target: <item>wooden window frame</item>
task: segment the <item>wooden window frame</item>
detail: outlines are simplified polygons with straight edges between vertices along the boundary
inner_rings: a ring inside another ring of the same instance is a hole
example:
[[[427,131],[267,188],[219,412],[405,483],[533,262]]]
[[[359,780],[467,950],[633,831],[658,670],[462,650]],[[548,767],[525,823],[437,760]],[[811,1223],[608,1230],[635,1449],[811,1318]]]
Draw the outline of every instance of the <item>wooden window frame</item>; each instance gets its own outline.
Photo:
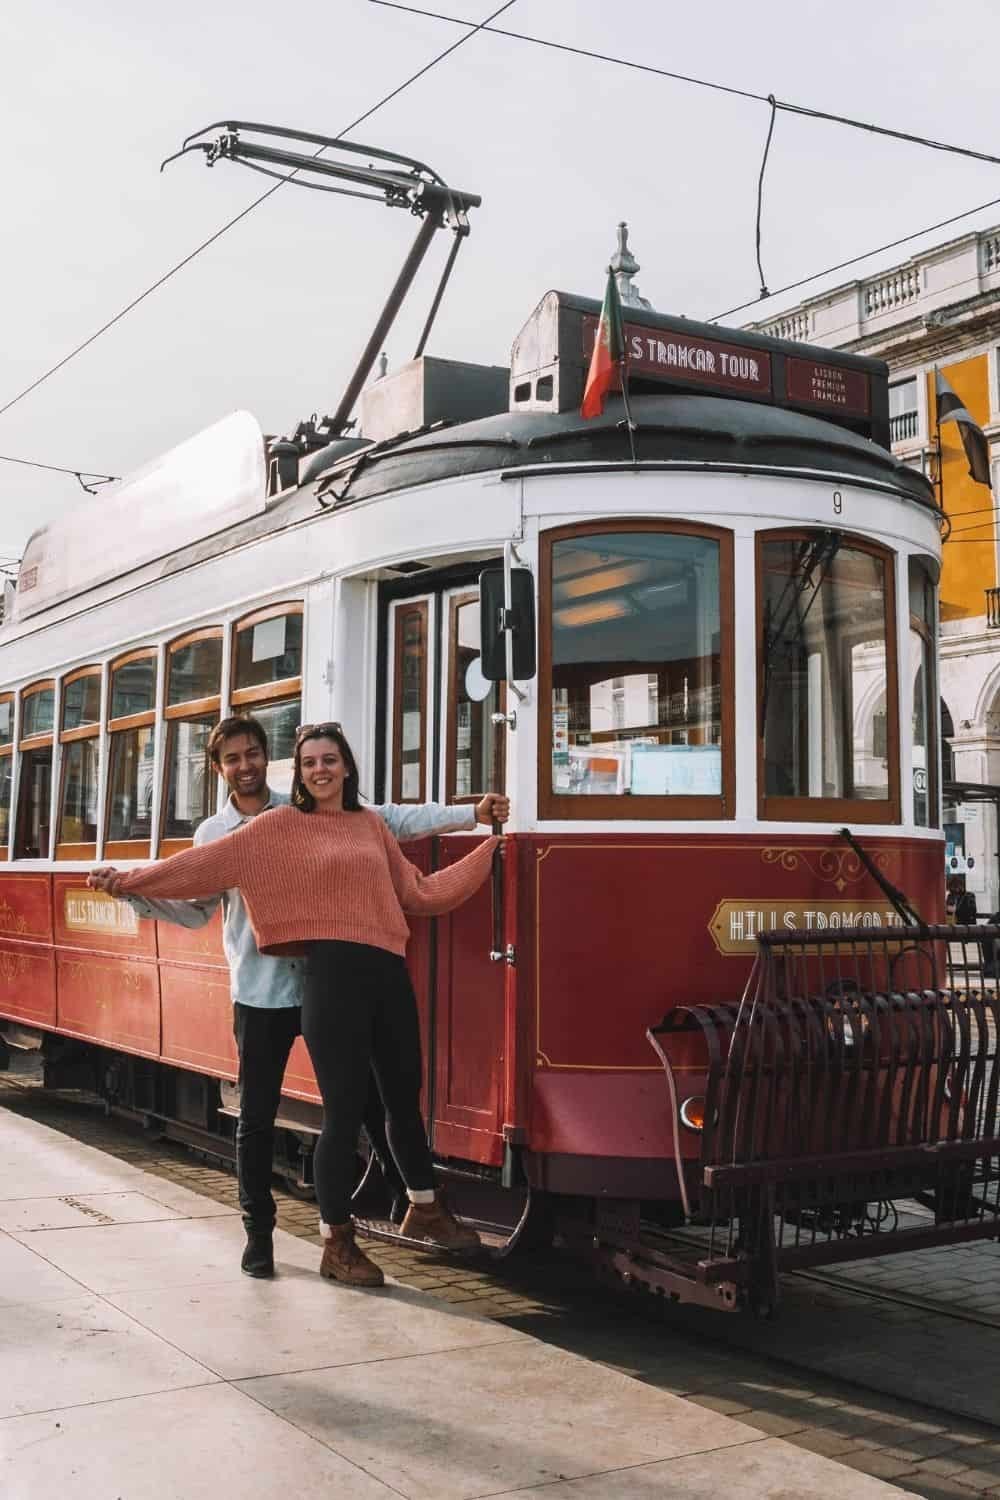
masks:
[[[391,773],[392,801],[401,805],[419,805],[427,800],[428,741],[430,732],[428,712],[428,665],[430,649],[430,601],[427,597],[413,600],[402,600],[395,604],[393,622],[393,692],[391,754]],[[402,716],[401,712],[402,678],[400,668],[403,621],[410,614],[420,614],[423,625],[423,649],[420,685],[422,729],[419,764],[419,796],[405,800],[402,795]]]
[[[235,687],[238,656],[238,640],[240,633],[265,620],[279,616],[304,615],[304,605],[302,601],[286,601],[260,608],[234,622],[232,629],[231,660],[231,677],[232,685],[229,697],[231,707],[243,707],[257,703],[263,703],[276,698],[294,697],[298,693],[301,697],[302,671],[295,676],[270,683],[241,688]],[[305,645],[303,637],[302,653],[304,657]]]
[[[475,795],[456,796],[457,772],[457,736],[458,678],[457,674],[458,644],[458,614],[462,607],[479,601],[478,590],[453,593],[449,599],[448,648],[445,758],[445,802],[460,805],[474,805],[480,799]],[[506,770],[505,758],[506,744],[505,726],[491,726],[496,745],[496,787],[484,787],[483,792],[504,790]],[[500,712],[506,712],[506,684],[500,682],[498,703]]]
[[[61,753],[58,780],[56,809],[57,817],[54,856],[55,860],[96,860],[97,840],[77,843],[60,839],[63,818],[65,786],[68,757]],[[100,706],[96,723],[79,726],[68,730],[60,728],[58,739],[61,746],[87,739],[99,739],[101,734]],[[65,693],[67,688],[81,679],[93,676],[100,683],[103,673],[102,666],[93,664],[75,670],[62,678],[62,690],[60,706],[60,721],[65,710]],[[98,783],[102,774],[99,754],[98,761]]]
[[[755,624],[758,809],[760,822],[846,822],[893,825],[901,824],[899,719],[898,632],[896,596],[896,552],[866,537],[840,530],[841,546],[876,557],[883,564],[884,600],[884,622],[886,630],[886,722],[888,757],[888,797],[883,799],[771,796],[766,795],[764,741],[760,716],[764,676],[762,644],[764,595],[763,550],[771,542],[811,540],[824,527],[800,526],[758,531],[755,538],[755,572],[756,594]]]
[[[136,729],[152,728],[155,740],[156,713],[155,702],[158,696],[159,682],[154,677],[154,708],[134,714],[110,718],[113,701],[115,671],[135,661],[147,659],[154,663],[154,669],[158,674],[158,649],[154,646],[145,646],[126,653],[109,663],[106,763],[102,773],[106,780],[103,828],[103,857],[105,861],[111,860],[149,857],[152,845],[152,833],[149,839],[113,840],[108,837],[112,811],[110,779],[113,759],[113,738],[116,734]]]
[[[107,727],[109,734],[117,731],[151,726],[155,724],[156,716],[155,704],[158,685],[155,674],[158,670],[158,653],[155,646],[148,646],[131,651],[109,663],[107,714],[108,713]],[[135,714],[111,717],[114,694],[114,676],[117,671],[131,663],[143,659],[151,660],[154,665],[154,707]]]
[[[223,665],[222,654],[220,652],[219,691],[198,699],[186,699],[174,704],[169,703],[172,665],[173,659],[177,652],[187,646],[203,640],[217,639],[224,646],[223,626],[219,625],[190,631],[168,644],[166,650],[164,704],[163,715],[165,720],[193,717],[201,717],[212,712],[219,713],[221,702],[221,684]]]
[[[918,634],[929,649],[931,683],[925,685],[928,712],[925,730],[928,738],[927,751],[929,764],[928,787],[928,824],[918,825],[915,820],[915,809],[910,805],[914,828],[925,828],[928,835],[941,827],[940,795],[942,775],[940,735],[938,731],[939,713],[938,656],[934,621],[931,625],[908,609],[909,629]],[[907,600],[909,604],[910,569],[916,564],[925,575],[925,585],[931,589],[936,604],[938,583],[932,575],[929,560],[917,554],[907,556]]]
[[[0,764],[6,759],[10,759],[11,765],[11,801],[8,810],[8,839],[0,845],[0,863],[8,861],[10,846],[14,830],[14,822],[16,814],[16,808],[13,795],[14,751],[14,744],[12,742],[6,745],[0,746]],[[8,701],[13,700],[13,694],[3,696]]]
[[[736,812],[734,541],[732,530],[679,519],[622,517],[583,522],[544,530],[539,537],[539,587],[538,696],[538,816],[540,821],[732,821]],[[720,795],[638,796],[607,794],[582,796],[555,792],[552,788],[552,651],[553,549],[558,542],[577,537],[638,533],[700,537],[719,544],[720,708],[722,789]]]
[[[14,715],[16,711],[16,695],[14,691],[0,693],[0,705],[7,704],[12,705],[11,726],[10,740],[0,744],[0,753],[12,753],[17,744],[14,732]]]
[[[55,699],[56,682],[54,678],[35,681],[20,690],[21,726],[24,720],[24,707],[27,699],[47,690],[51,690]],[[54,744],[55,736],[55,712],[53,712],[53,729],[40,734],[19,738],[18,749],[41,749]]]

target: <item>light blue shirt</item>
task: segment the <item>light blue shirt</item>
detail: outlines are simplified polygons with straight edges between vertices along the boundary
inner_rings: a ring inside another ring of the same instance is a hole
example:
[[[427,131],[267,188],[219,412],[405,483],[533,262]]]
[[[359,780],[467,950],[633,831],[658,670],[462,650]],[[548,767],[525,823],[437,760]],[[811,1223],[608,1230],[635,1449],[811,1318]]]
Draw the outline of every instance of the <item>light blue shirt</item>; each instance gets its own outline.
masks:
[[[140,917],[165,921],[191,929],[206,925],[221,902],[223,909],[223,947],[230,971],[232,1002],[274,1010],[301,1005],[304,961],[260,954],[240,891],[234,888],[217,897],[194,901],[149,900],[135,895],[125,898]],[[389,804],[370,808],[381,817],[397,840],[414,839],[431,834],[468,830],[475,827],[475,811],[473,805],[448,806],[432,803],[412,806]],[[250,816],[239,811],[230,798],[221,812],[201,822],[193,837],[196,847],[227,836],[248,821]],[[286,794],[270,791],[267,806],[286,805],[290,800]]]

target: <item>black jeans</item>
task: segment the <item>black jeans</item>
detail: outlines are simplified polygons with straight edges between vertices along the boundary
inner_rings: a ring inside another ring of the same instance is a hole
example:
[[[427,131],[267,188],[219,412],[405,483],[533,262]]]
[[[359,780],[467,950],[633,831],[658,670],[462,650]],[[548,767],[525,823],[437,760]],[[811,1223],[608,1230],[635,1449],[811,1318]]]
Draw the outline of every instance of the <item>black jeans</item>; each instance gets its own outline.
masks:
[[[244,1223],[248,1230],[269,1232],[274,1226],[276,1210],[271,1188],[275,1126],[281,1095],[281,1087],[290,1050],[301,1029],[300,1007],[266,1008],[238,1003],[234,1003],[234,1033],[239,1057],[240,1113],[236,1131],[236,1150],[239,1197]],[[397,1179],[385,1135],[385,1111],[374,1076],[369,1073],[363,1110],[363,1124],[376,1155],[391,1186],[396,1186]]]
[[[310,951],[302,1010],[302,1031],[323,1098],[324,1122],[314,1158],[316,1188],[321,1215],[327,1224],[343,1224],[349,1219],[351,1193],[356,1173],[356,1147],[372,1070],[376,1077],[384,1108],[389,1145],[407,1188],[426,1191],[434,1187],[432,1163],[420,1109],[421,1053],[416,1001],[404,959],[379,948],[338,941],[315,942]]]

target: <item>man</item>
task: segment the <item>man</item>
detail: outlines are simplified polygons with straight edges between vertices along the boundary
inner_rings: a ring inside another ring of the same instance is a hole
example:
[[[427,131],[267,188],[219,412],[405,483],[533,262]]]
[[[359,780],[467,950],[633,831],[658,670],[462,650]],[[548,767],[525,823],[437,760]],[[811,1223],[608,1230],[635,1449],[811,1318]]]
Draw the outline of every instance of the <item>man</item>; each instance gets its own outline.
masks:
[[[250,1277],[273,1276],[273,1233],[276,1211],[271,1189],[274,1133],[286,1063],[295,1038],[300,1034],[300,1008],[304,961],[260,954],[240,893],[232,889],[222,897],[195,901],[148,901],[136,896],[126,898],[141,917],[168,921],[191,928],[207,924],[221,900],[223,907],[223,947],[229,964],[241,1090],[240,1115],[236,1132],[237,1176],[247,1242],[240,1265]],[[212,732],[208,744],[209,759],[231,793],[223,810],[199,824],[193,840],[197,846],[225,836],[270,807],[288,803],[288,797],[267,787],[268,747],[264,726],[250,716],[224,719]],[[510,811],[507,797],[489,792],[477,804],[448,807],[431,803],[418,806],[373,806],[397,839],[406,839],[506,821]],[[372,1079],[365,1114],[365,1128],[392,1188],[403,1191],[385,1141],[383,1103]],[[116,896],[120,877],[115,867],[105,866],[94,872],[93,885]]]

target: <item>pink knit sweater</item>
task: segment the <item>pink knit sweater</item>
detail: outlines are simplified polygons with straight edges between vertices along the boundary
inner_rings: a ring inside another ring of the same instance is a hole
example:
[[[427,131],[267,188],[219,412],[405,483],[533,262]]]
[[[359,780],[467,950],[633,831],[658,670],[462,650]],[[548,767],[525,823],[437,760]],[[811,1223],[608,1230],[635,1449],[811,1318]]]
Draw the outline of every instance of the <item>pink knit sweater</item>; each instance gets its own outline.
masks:
[[[288,805],[262,813],[228,836],[124,875],[121,891],[145,897],[188,899],[212,896],[234,888],[241,890],[260,951],[274,955],[302,949],[301,944],[324,939],[366,944],[404,955],[409,932],[403,913],[433,915],[455,909],[478,889],[489,873],[496,837],[485,838],[463,859],[436,874],[424,875],[407,860],[381,818],[369,811],[305,814]]]

